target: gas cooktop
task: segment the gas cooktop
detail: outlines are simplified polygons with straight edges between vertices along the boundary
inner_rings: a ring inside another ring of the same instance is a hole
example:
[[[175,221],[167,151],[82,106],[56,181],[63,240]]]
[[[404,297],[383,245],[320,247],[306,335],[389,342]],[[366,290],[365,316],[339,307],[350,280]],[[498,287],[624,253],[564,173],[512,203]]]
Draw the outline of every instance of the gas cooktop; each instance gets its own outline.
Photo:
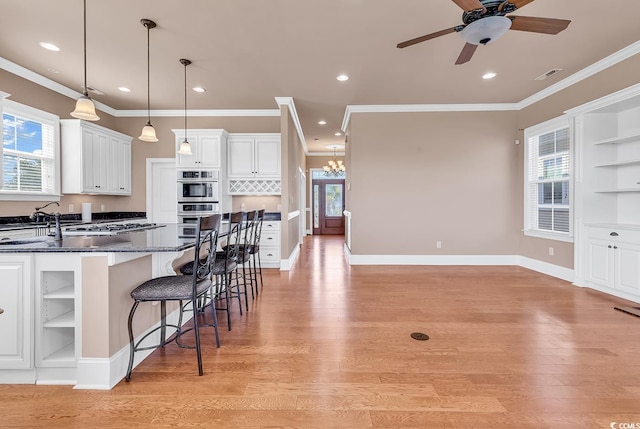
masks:
[[[70,226],[63,229],[62,234],[65,235],[114,235],[153,229],[165,226],[166,225],[159,225],[155,223],[125,223],[123,224],[100,224],[80,225]]]

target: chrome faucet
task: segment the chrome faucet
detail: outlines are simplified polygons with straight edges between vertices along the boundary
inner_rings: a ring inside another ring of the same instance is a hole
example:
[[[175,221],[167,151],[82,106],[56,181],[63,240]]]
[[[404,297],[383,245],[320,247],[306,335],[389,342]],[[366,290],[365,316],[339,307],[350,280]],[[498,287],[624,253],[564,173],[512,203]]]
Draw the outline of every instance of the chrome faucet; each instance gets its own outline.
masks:
[[[62,242],[62,236],[60,218],[61,214],[58,212],[52,213],[48,213],[41,211],[43,209],[47,207],[52,204],[59,206],[59,203],[54,201],[49,203],[44,206],[40,207],[35,207],[35,212],[30,215],[30,219],[39,222],[39,217],[41,216],[54,217],[55,224],[55,228],[54,241],[58,242]]]

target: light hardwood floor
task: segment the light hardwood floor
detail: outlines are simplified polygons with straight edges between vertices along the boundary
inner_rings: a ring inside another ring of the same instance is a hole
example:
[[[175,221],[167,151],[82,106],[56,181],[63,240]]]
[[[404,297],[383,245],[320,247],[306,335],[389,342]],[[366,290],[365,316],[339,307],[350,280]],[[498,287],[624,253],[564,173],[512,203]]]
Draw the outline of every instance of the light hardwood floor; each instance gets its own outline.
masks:
[[[614,310],[613,306],[633,304],[518,267],[400,266],[348,266],[343,255],[343,239],[335,237],[306,237],[299,259],[290,273],[266,269],[264,291],[251,305],[249,313],[242,316],[234,309],[232,331],[226,331],[226,318],[220,313],[222,347],[216,350],[211,330],[204,329],[204,376],[198,377],[194,351],[170,347],[157,351],[134,370],[131,383],[121,382],[112,391],[79,391],[67,386],[0,386],[0,427],[107,428],[153,428],[191,426],[223,428],[584,428],[610,428],[612,423],[640,423],[640,318]],[[416,341],[409,336],[413,331],[429,334],[429,341]]]

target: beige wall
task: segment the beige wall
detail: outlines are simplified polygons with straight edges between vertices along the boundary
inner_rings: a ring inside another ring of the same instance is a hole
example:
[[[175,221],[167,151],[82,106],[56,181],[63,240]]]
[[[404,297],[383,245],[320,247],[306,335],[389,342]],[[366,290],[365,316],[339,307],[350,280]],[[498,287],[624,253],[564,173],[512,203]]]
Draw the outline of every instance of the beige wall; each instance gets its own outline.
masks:
[[[175,137],[171,129],[184,129],[184,117],[152,117],[152,122],[160,141],[156,143],[142,142],[137,138],[146,122],[146,118],[116,118],[99,111],[100,119],[97,124],[120,132],[133,137],[132,146],[132,193],[131,197],[112,196],[64,195],[60,201],[60,213],[68,213],[70,204],[74,205],[74,213],[81,213],[81,202],[91,202],[94,211],[100,211],[102,204],[105,212],[120,211],[146,212],[146,158],[175,158]],[[58,115],[62,119],[72,118],[69,113],[75,108],[75,100],[40,86],[0,69],[0,90],[12,95],[7,99]],[[240,132],[248,132],[265,133],[280,132],[280,117],[189,117],[187,126],[193,129],[200,128],[223,129],[231,133]],[[34,207],[43,203],[38,201],[18,202],[0,201],[0,216],[14,216],[27,215],[33,212]],[[62,168],[66,168],[63,162]]]
[[[306,156],[306,168],[305,172],[306,176],[306,203],[305,224],[307,230],[312,231],[313,229],[311,222],[312,217],[312,195],[311,184],[312,180],[311,173],[311,169],[322,169],[329,161],[335,158],[332,156]],[[346,157],[342,156],[336,156],[335,159],[344,161]],[[349,165],[345,162],[347,169],[347,176],[349,172],[348,169]]]
[[[288,214],[299,209],[299,190],[300,170],[305,171],[305,161],[300,139],[291,114],[287,106],[283,105],[281,108],[281,144],[282,152],[281,156],[282,162],[282,186],[281,203],[282,207],[281,216],[281,259],[288,259],[299,243],[300,229],[299,218],[295,217],[288,221]]]
[[[352,214],[352,255],[431,255],[512,255],[517,253],[518,237],[521,221],[517,215],[522,184],[517,180],[521,158],[514,141],[517,135],[515,112],[440,112],[434,113],[358,113],[351,116],[347,154],[349,159],[347,181],[352,187],[348,191],[347,208]],[[442,249],[436,249],[436,241],[442,241]]]
[[[517,125],[520,130],[556,117],[562,116],[564,111],[625,88],[640,82],[640,55],[636,55],[549,97],[542,100],[518,112],[517,119]],[[573,269],[574,263],[574,245],[570,243],[525,236],[521,232],[518,254],[530,258]],[[519,165],[518,182],[523,184],[524,176],[524,146],[522,143],[519,147]],[[523,195],[522,191],[518,195],[519,205],[518,218],[522,220]],[[554,247],[554,256],[549,256],[549,247]],[[518,138],[523,141],[523,132],[521,131]]]

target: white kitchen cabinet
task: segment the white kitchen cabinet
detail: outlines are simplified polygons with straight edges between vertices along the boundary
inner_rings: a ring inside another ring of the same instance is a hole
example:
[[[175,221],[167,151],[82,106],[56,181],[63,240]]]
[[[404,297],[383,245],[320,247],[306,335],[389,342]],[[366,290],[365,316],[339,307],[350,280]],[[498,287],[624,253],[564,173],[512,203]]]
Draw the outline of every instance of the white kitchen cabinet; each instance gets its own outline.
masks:
[[[281,172],[280,147],[280,134],[230,134],[228,140],[228,177],[233,178],[275,178],[280,179]]]
[[[259,254],[262,267],[269,268],[280,268],[280,231],[281,221],[270,221],[264,220],[263,223],[260,239],[260,247]]]
[[[224,149],[227,139],[228,134],[225,130],[219,129],[191,129],[187,130],[187,139],[191,146],[192,155],[184,155],[177,153],[181,144],[185,138],[185,129],[173,129],[175,136],[176,164],[177,168],[198,168],[203,167],[222,168]]]
[[[591,226],[587,228],[586,249],[586,262],[585,266],[587,271],[586,284],[602,291],[611,293],[626,298],[640,297],[640,230],[621,229],[614,226]]]
[[[62,151],[62,193],[72,194],[131,195],[131,137],[105,128],[98,125],[75,119],[61,120]]]
[[[228,140],[228,157],[227,162],[228,192],[232,195],[281,195],[281,149],[280,134],[276,133],[262,134],[248,134],[230,134]]]
[[[640,303],[640,279],[639,272],[640,250],[640,145],[640,84],[625,89],[565,112],[575,117],[575,181],[574,225],[576,225],[575,247],[575,284],[592,287]]]
[[[0,308],[4,309],[0,317],[0,332],[2,332],[2,341],[0,341],[0,369],[29,369],[33,367],[33,350],[32,345],[33,337],[32,293],[33,295],[31,280],[32,260],[31,256],[25,256],[3,255],[0,265]]]

